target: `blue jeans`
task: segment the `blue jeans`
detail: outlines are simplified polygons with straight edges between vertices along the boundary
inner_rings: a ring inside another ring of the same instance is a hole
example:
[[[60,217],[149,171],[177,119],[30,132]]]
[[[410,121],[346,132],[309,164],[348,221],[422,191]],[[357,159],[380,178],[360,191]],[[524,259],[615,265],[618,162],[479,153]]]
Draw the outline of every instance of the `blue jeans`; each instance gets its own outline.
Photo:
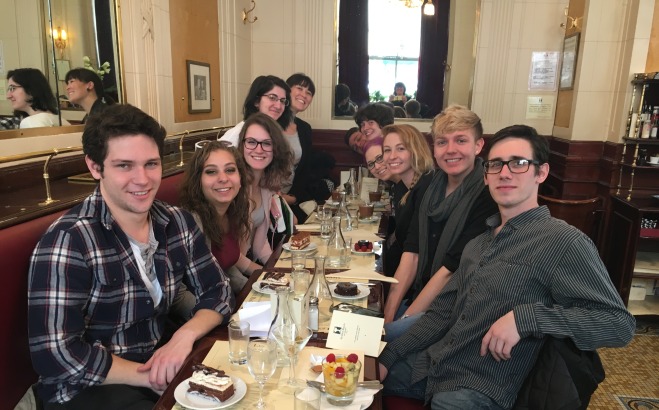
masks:
[[[418,313],[405,318],[400,318],[384,325],[385,332],[384,341],[389,342],[393,341],[404,334],[424,313],[423,311],[422,313]]]
[[[411,383],[413,367],[419,353],[415,353],[408,356],[403,360],[396,362],[388,371],[387,378],[383,381],[384,387],[383,395],[393,395],[403,397],[411,398],[424,401],[427,381],[425,378],[418,382],[413,384]],[[485,410],[500,410],[503,408],[497,405],[494,401],[485,395],[477,391],[469,389],[460,389],[455,391],[448,391],[438,392],[433,395],[431,401],[431,408],[434,410],[460,410],[464,409]]]

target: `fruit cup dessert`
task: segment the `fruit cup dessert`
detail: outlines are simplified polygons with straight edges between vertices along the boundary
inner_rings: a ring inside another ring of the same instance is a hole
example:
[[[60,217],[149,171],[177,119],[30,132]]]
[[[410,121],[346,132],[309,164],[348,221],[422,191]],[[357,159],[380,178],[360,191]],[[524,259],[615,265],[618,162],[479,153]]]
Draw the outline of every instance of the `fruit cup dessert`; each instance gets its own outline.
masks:
[[[327,399],[330,404],[338,406],[345,406],[351,404],[354,398],[357,384],[362,364],[357,355],[353,353],[346,356],[345,355],[329,353],[323,361],[322,366],[325,386],[327,395]]]

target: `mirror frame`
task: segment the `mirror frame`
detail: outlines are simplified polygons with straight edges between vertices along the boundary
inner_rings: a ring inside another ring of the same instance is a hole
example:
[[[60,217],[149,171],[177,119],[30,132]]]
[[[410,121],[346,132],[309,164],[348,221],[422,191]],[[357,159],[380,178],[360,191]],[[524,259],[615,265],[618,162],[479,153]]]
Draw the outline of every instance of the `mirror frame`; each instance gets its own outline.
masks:
[[[111,68],[117,80],[117,92],[120,99],[117,103],[126,103],[124,72],[123,61],[123,34],[121,20],[121,0],[110,0],[113,7],[114,20],[113,21],[116,32],[113,42],[116,50],[116,67]],[[44,127],[25,129],[4,130],[0,131],[0,140],[67,134],[78,132],[82,132],[84,128],[83,124],[77,125],[62,125],[55,127]],[[45,66],[52,70],[55,76],[54,80],[56,89],[56,98],[59,94],[59,75],[56,62],[57,54],[53,38],[44,29],[44,49],[48,51],[44,56]],[[51,4],[51,0],[43,0],[41,3],[41,20],[47,24],[42,27],[53,29],[53,20]],[[59,111],[60,125],[62,120],[61,108]],[[52,59],[48,54],[52,52]]]

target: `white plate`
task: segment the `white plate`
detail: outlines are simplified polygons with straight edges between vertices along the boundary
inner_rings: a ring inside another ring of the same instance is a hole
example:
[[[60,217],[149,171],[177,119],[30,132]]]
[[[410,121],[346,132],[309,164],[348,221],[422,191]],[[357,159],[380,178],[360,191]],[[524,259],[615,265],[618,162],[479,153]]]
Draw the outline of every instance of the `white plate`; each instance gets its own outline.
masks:
[[[351,249],[351,250],[353,254],[362,255],[368,255],[373,254],[379,250],[380,248],[379,244],[375,242],[373,242],[373,246],[372,250],[364,252],[362,251],[356,251],[354,248],[354,243],[353,245]]]
[[[351,300],[355,300],[360,299],[366,297],[370,294],[370,287],[363,284],[356,284],[358,288],[359,292],[356,296],[348,296],[340,295],[335,292],[335,289],[338,283],[333,283],[335,284],[330,284],[330,289],[334,297],[344,299]]]
[[[262,280],[261,282],[260,280],[253,283],[252,288],[255,291],[259,293],[271,295],[269,294],[276,294],[276,290],[267,288],[262,288],[260,287]]]
[[[246,394],[247,390],[247,386],[243,380],[235,376],[231,376],[235,390],[233,396],[223,402],[207,398],[201,395],[188,392],[190,378],[186,379],[177,386],[174,392],[174,397],[179,404],[189,409],[196,410],[212,410],[225,408],[239,402]]]
[[[372,404],[374,399],[374,394],[369,397],[359,398],[355,398],[352,404],[353,406],[359,402],[360,406],[360,410],[364,410],[368,408]],[[339,409],[342,407],[337,407],[331,404],[327,401],[327,397],[326,393],[321,393],[321,408],[332,409]]]
[[[368,218],[360,218],[359,221],[361,223],[374,223],[379,221],[380,220],[380,216],[376,215],[374,215]]]
[[[316,249],[317,249],[317,244],[312,242],[308,245],[308,246],[301,250],[306,251],[312,251]],[[283,244],[282,248],[287,251],[291,251],[290,244],[291,243],[285,243],[287,244]]]

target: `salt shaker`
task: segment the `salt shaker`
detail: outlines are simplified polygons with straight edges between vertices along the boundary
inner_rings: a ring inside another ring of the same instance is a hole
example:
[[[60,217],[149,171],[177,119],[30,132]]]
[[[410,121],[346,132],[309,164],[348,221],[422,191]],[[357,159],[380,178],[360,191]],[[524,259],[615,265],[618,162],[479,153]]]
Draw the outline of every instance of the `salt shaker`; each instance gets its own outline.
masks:
[[[308,323],[309,328],[313,331],[318,331],[318,319],[319,315],[318,308],[318,297],[311,297],[309,303],[309,308],[308,312],[309,316]]]

